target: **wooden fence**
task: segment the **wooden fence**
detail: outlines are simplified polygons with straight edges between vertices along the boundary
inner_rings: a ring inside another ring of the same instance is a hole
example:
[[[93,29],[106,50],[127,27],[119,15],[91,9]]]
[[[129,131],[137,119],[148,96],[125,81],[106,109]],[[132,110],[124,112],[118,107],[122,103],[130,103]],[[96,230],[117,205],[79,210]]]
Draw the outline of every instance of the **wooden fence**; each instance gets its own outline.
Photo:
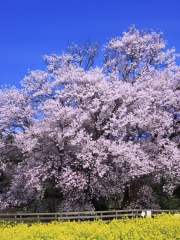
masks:
[[[109,221],[115,219],[119,220],[122,219],[127,216],[128,218],[140,217],[143,210],[141,209],[136,209],[132,210],[120,210],[100,211],[96,211],[74,212],[69,212],[47,213],[0,213],[0,221],[4,220],[5,221],[21,223],[22,222],[26,223],[43,222],[47,223],[48,222],[60,220],[61,221],[74,221],[72,220],[79,221],[93,221],[99,219],[103,221]],[[179,212],[179,210],[145,210],[146,212],[146,216],[152,217],[163,212],[168,213],[174,214]]]

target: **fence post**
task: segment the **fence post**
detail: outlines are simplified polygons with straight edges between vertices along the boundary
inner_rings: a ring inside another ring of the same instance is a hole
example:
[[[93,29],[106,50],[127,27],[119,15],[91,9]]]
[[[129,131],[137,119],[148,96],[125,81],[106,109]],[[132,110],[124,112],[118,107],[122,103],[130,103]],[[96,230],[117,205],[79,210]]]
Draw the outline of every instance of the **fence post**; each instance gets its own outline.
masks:
[[[37,215],[38,221],[37,221],[39,224],[40,220],[39,221],[40,216],[38,215]]]
[[[152,217],[152,211],[151,210],[147,210],[147,217],[153,218]]]

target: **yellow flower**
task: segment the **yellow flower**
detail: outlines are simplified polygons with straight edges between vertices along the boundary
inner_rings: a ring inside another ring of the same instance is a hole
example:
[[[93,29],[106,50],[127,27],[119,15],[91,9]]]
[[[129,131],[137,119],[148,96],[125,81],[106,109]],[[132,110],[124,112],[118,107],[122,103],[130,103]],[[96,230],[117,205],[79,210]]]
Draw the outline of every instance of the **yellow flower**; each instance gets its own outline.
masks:
[[[161,240],[166,239],[180,239],[180,219],[176,216],[168,214],[162,214],[157,216],[153,219],[149,218],[139,219],[138,218],[130,220],[131,219],[125,219],[121,221],[114,220],[108,223],[100,221],[94,222],[53,222],[49,224],[36,224],[29,226],[26,224],[12,225],[5,223],[1,223],[0,228],[0,240],[8,240],[6,239],[21,240],[25,239],[28,240],[51,240],[55,239],[60,240],[76,240],[80,239],[83,240],[87,239],[92,240],[100,240],[106,239],[110,240],[123,239],[150,240],[157,239]]]

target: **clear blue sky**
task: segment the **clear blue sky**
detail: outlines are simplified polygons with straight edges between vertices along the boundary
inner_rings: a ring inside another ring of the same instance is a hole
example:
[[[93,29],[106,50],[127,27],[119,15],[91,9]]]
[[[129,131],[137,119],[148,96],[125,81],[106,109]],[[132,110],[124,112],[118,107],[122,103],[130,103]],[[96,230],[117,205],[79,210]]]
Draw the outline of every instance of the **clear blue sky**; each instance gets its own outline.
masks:
[[[67,44],[67,40],[76,42],[86,39],[87,35],[93,40],[101,41],[102,45],[106,43],[107,38],[114,36],[121,36],[123,31],[133,24],[135,24],[137,29],[148,28],[157,31],[160,29],[164,31],[164,37],[168,42],[168,48],[175,47],[177,52],[180,53],[180,0],[113,0],[35,0],[0,0],[0,85],[5,84],[11,84],[20,87],[20,82],[28,73],[28,69],[33,70],[39,69],[44,70],[46,66],[43,61],[43,55],[55,53],[61,54]]]

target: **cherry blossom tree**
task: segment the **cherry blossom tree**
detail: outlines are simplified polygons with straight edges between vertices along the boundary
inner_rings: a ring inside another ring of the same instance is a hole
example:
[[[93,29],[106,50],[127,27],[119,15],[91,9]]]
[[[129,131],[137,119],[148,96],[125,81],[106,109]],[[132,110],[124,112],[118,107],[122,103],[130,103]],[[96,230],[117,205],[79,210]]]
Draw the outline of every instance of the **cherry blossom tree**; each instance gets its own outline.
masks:
[[[60,56],[54,54],[50,56],[44,56],[48,71],[32,71],[22,82],[22,91],[15,88],[2,88],[0,95],[0,128],[1,134],[0,151],[1,173],[11,177],[10,184],[1,191],[1,208],[13,206],[24,206],[33,202],[42,201],[50,187],[54,207],[50,211],[56,211],[55,201],[58,197],[83,206],[90,201],[98,210],[97,201],[102,197],[107,204],[109,199],[116,199],[120,196],[124,198],[122,206],[140,208],[157,208],[155,197],[151,185],[160,182],[162,178],[166,180],[165,191],[171,193],[180,180],[179,165],[180,150],[179,131],[179,98],[180,68],[175,63],[176,55],[173,50],[164,51],[166,43],[163,39],[162,33],[139,31],[133,25],[128,32],[124,32],[122,38],[112,38],[105,47],[104,68],[92,67],[91,63],[83,65],[82,61],[77,59],[77,53],[89,50],[86,46],[79,48],[75,44],[68,53],[64,53]],[[99,46],[93,45],[89,55],[93,50],[97,52]],[[148,192],[152,196],[147,198]]]

